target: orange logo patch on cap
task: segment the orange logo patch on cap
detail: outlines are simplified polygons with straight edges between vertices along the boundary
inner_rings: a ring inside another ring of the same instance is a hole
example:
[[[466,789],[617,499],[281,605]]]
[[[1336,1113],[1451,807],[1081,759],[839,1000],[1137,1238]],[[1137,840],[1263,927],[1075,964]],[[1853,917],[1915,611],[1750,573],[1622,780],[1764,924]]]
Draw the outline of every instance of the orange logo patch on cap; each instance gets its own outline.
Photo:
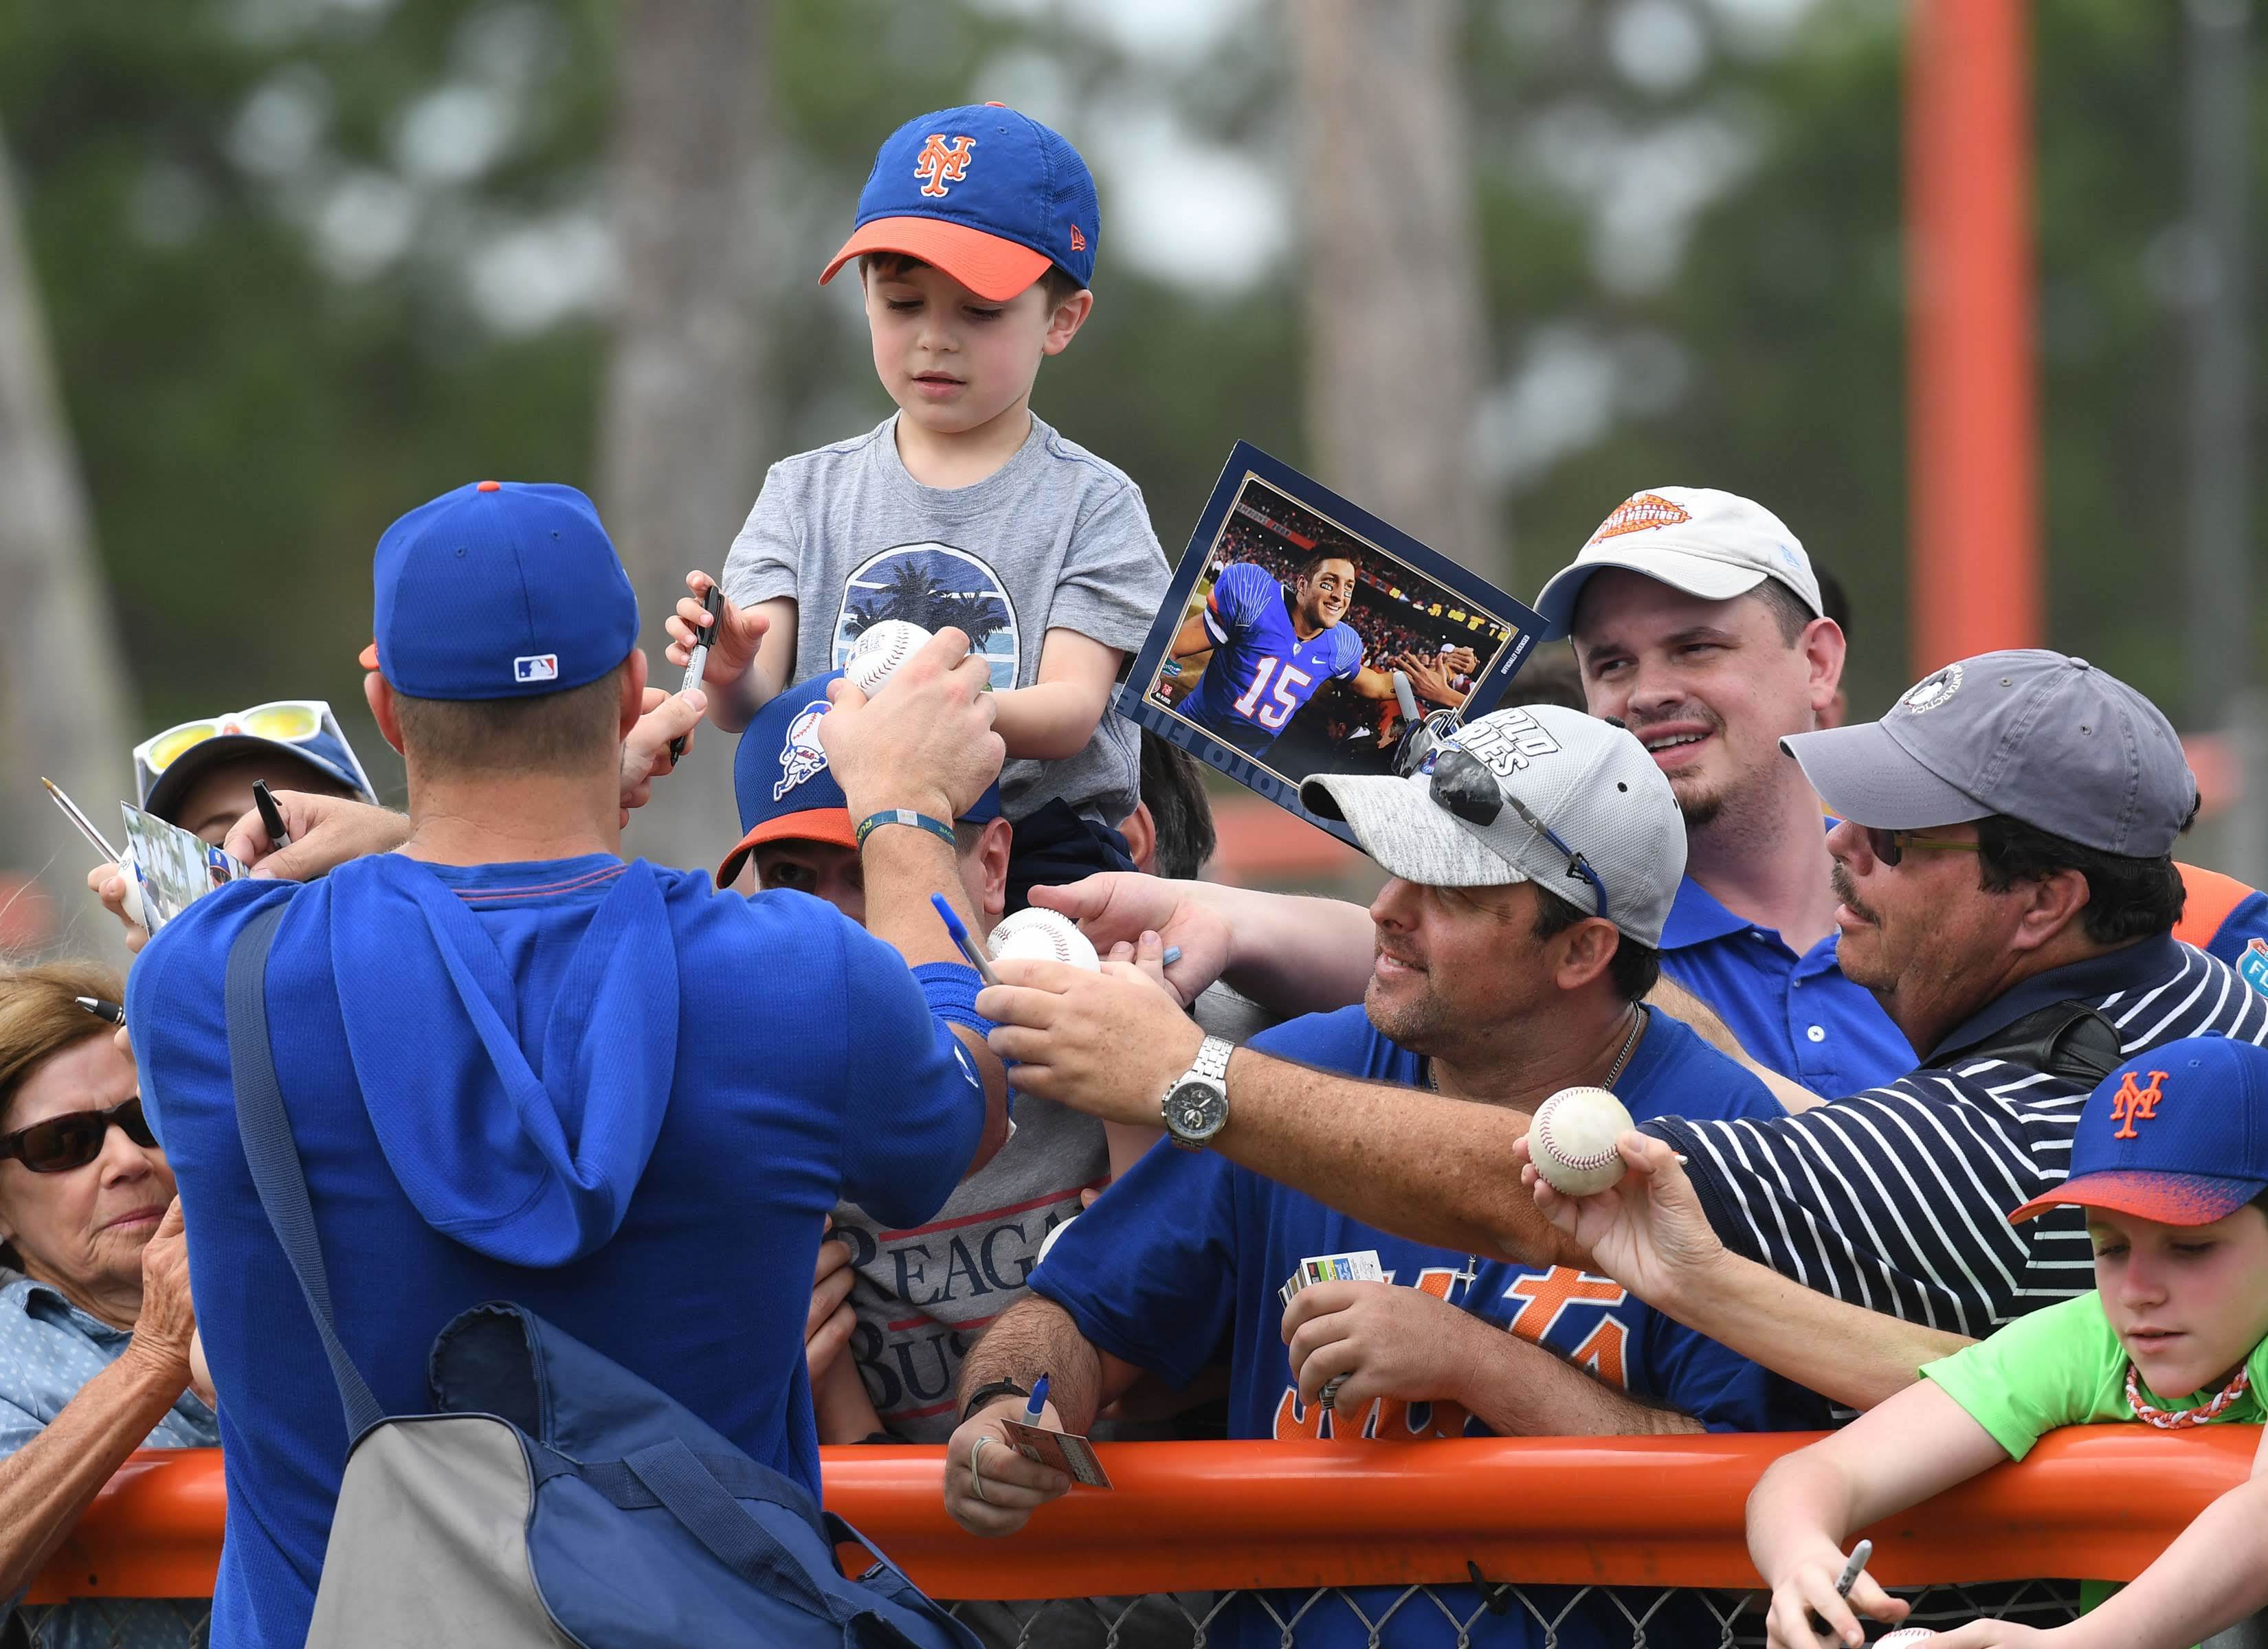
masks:
[[[1075,252],[1086,250],[1086,240],[1080,228],[1075,224],[1070,227],[1070,242],[1071,249]]]
[[[956,137],[948,144],[942,134],[931,134],[917,158],[915,175],[924,180],[920,192],[924,196],[942,197],[947,194],[951,184],[963,180],[972,156],[974,139],[964,136]]]
[[[1657,495],[1643,493],[1635,495],[1616,508],[1597,529],[1590,541],[1594,543],[1624,534],[1685,523],[1691,519],[1685,508]]]
[[[2139,1137],[2134,1125],[2137,1121],[2154,1120],[2156,1108],[2162,1096],[2161,1085],[2170,1073],[2154,1070],[2148,1072],[2149,1081],[2147,1087],[2138,1087],[2132,1070],[2121,1073],[2119,1089],[2114,1096],[2110,1119],[2124,1124],[2112,1136],[2122,1140]]]

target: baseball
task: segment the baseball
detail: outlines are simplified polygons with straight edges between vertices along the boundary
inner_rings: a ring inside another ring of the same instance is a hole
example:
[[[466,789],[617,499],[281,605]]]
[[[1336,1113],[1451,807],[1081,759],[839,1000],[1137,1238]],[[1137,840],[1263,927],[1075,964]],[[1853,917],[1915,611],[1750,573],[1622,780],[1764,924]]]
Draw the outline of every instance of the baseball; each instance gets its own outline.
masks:
[[[860,634],[844,666],[845,676],[865,694],[873,695],[893,673],[932,638],[932,632],[910,622],[892,619],[880,622]]]
[[[1616,1147],[1618,1137],[1633,1125],[1630,1112],[1610,1091],[1594,1086],[1573,1086],[1556,1092],[1535,1111],[1528,1134],[1531,1156],[1542,1177],[1557,1191],[1570,1196],[1587,1196],[1610,1189],[1623,1178],[1626,1167]]]
[[[1910,1627],[1897,1630],[1875,1641],[1874,1649],[1913,1649],[1914,1645],[1924,1645],[1939,1636],[1932,1628]]]
[[[1013,958],[1052,961],[1100,972],[1100,959],[1093,945],[1069,917],[1055,911],[1034,906],[1008,916],[994,928],[988,940],[988,951],[994,961]]]

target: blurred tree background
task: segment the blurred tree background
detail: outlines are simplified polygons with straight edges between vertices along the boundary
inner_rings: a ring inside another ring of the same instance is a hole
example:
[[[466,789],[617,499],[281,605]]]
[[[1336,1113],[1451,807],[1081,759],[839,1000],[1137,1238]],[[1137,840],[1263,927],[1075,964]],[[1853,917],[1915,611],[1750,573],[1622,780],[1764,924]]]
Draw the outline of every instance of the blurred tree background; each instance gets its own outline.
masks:
[[[114,606],[108,634],[141,730],[278,696],[328,696],[383,785],[400,775],[362,711],[354,654],[368,636],[368,556],[383,525],[414,502],[483,475],[605,485],[600,431],[624,269],[607,201],[630,0],[0,0],[0,122]],[[1854,596],[1853,713],[1874,714],[1909,677],[1904,639],[1904,392],[1899,178],[1902,8],[1893,0],[1459,0],[1452,5],[1484,335],[1469,340],[1478,394],[1462,462],[1481,483],[1484,541],[1438,546],[1528,596],[1635,487],[1702,483],[1751,494],[1778,512]],[[764,164],[751,295],[762,328],[749,466],[865,428],[889,409],[868,365],[855,291],[812,280],[846,229],[875,144],[902,118],[940,105],[999,98],[1064,129],[1095,166],[1105,209],[1094,321],[1042,375],[1036,409],[1139,481],[1168,554],[1178,554],[1230,442],[1241,436],[1338,482],[1310,443],[1307,229],[1318,182],[1348,162],[1296,111],[1300,29],[1322,26],[1304,1],[772,0],[757,85]],[[2052,638],[2177,705],[2182,497],[2180,10],[2117,0],[2038,0],[2035,13],[2043,410]],[[678,566],[718,566],[747,500],[657,552]],[[10,806],[37,835],[7,858],[36,868],[63,826]],[[1327,325],[1396,324],[1335,309]]]

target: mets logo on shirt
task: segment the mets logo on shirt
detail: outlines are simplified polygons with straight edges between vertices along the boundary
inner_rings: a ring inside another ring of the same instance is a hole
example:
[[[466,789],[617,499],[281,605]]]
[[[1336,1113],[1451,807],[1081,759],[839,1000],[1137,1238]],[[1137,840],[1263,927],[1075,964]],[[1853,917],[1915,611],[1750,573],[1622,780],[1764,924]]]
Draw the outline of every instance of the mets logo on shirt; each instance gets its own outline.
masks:
[[[772,792],[775,802],[782,799],[788,791],[827,770],[828,758],[818,736],[819,721],[830,707],[827,700],[820,699],[809,703],[791,722],[780,756],[781,776]]]

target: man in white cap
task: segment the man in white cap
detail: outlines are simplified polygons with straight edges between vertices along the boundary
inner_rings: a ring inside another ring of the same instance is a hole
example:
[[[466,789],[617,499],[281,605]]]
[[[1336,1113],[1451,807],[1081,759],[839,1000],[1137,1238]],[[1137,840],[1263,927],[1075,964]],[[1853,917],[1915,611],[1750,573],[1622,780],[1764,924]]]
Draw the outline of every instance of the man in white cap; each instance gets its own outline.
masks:
[[[1802,544],[1775,514],[1746,498],[1716,490],[1662,487],[1633,494],[1607,517],[1572,563],[1546,583],[1535,603],[1550,637],[1572,638],[1589,710],[1629,725],[1670,781],[1688,825],[1688,871],[1663,935],[1664,972],[1717,1011],[1753,1059],[1820,1094],[1840,1094],[1893,1078],[1911,1068],[1914,1052],[1867,993],[1838,968],[1830,858],[1817,799],[1778,741],[1822,725],[1838,694],[1845,646]]]
[[[1049,1249],[1028,1286],[967,1356],[962,1421],[947,1451],[946,1506],[975,1533],[1008,1535],[1069,1483],[1009,1447],[1003,1428],[1046,1373],[1056,1417],[1077,1432],[1146,1368],[1178,1387],[1217,1360],[1229,1364],[1231,1435],[1347,1446],[1478,1434],[1593,1434],[1769,1429],[1821,1422],[1817,1402],[1650,1309],[1634,1292],[1552,1263],[1518,1265],[1395,1238],[1211,1152],[1153,1150]],[[1632,736],[1575,710],[1535,705],[1476,718],[1410,777],[1333,776],[1308,781],[1307,805],[1342,818],[1392,878],[1371,908],[1379,960],[1362,1006],[1306,1016],[1262,1033],[1252,1045],[1315,1081],[1366,1078],[1454,1097],[1469,1118],[1580,1084],[1609,1086],[1640,1117],[1668,1108],[1769,1122],[1783,1114],[1756,1078],[1644,1001],[1684,858],[1683,828],[1668,785]],[[1302,1618],[1301,1642],[1359,1644],[1399,1595],[1399,1586],[1331,1597]],[[1216,1070],[1164,1113],[1182,1146],[1200,1146],[1221,1123]],[[1449,1645],[1480,1600],[1461,1589],[1397,1628],[1396,1643]],[[1586,1604],[1560,1626],[1563,1642],[1597,1648],[1628,1641],[1628,1621]],[[1285,1298],[1284,1284],[1321,1256],[1377,1266],[1370,1279],[1313,1281]],[[1276,1643],[1279,1634],[1248,1600],[1218,1631],[1229,1644]],[[1527,1643],[1527,1625],[1512,1618],[1476,1631],[1476,1642]],[[1219,1066],[1231,1045],[1208,1038],[1196,1063]],[[1701,1623],[1651,1627],[1685,1642]],[[1167,1010],[1163,992],[1128,981]]]

